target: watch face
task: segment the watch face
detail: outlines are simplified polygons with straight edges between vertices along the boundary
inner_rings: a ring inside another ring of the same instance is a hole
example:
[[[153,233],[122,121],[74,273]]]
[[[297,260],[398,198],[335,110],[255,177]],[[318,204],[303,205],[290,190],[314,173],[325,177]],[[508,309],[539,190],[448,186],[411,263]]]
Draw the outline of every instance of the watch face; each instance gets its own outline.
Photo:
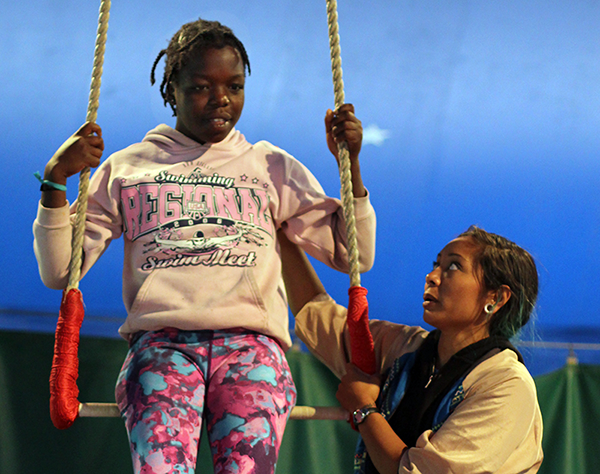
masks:
[[[355,424],[356,425],[360,424],[364,419],[365,418],[364,413],[360,410],[358,410],[354,412],[353,417],[354,418],[353,420]]]
[[[364,407],[366,408],[357,409],[353,414],[353,421],[355,425],[358,425],[364,421],[368,415],[369,415],[376,412],[378,410],[374,407]]]

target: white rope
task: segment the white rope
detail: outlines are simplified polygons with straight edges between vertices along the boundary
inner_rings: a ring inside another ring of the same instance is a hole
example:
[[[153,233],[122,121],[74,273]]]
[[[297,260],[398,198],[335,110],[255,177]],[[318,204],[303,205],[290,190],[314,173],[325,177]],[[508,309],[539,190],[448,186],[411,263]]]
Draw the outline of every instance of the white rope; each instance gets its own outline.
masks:
[[[79,188],[75,221],[73,231],[71,259],[69,269],[69,279],[67,290],[78,287],[81,274],[83,241],[85,230],[85,219],[87,206],[90,170],[87,166],[80,173]],[[107,37],[108,23],[111,4],[110,0],[102,0],[100,7],[93,67],[86,121],[95,122],[97,118],[97,112],[99,105],[100,88],[103,69],[105,46]]]
[[[354,208],[354,197],[352,191],[352,185],[350,160],[347,142],[338,145],[342,203],[346,225],[346,231],[348,243],[348,250],[350,286],[360,286],[359,259]],[[340,43],[336,0],[327,0],[327,10],[330,48],[334,89],[335,109],[339,108],[344,102],[344,88],[342,76]]]
[[[346,421],[350,418],[347,411],[340,407],[319,407],[297,406],[292,409],[290,418],[296,420],[342,420]],[[79,417],[121,417],[120,413],[116,403],[81,403],[79,409]]]

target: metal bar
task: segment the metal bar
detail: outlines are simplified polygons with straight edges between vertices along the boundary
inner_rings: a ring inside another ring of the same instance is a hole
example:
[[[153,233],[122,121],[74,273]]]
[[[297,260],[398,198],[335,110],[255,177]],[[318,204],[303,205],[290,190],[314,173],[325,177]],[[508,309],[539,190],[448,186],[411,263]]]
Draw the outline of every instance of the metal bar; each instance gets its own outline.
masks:
[[[577,350],[585,350],[600,351],[600,343],[582,343],[560,342],[554,342],[546,341],[548,342],[538,341],[520,341],[514,345],[518,347],[540,348],[547,349],[554,349]]]
[[[340,407],[319,407],[297,406],[292,409],[290,418],[294,420],[341,420],[345,421],[349,420],[349,415],[347,411]],[[95,403],[91,402],[89,403],[81,403],[79,409],[79,417],[121,417],[116,403]]]

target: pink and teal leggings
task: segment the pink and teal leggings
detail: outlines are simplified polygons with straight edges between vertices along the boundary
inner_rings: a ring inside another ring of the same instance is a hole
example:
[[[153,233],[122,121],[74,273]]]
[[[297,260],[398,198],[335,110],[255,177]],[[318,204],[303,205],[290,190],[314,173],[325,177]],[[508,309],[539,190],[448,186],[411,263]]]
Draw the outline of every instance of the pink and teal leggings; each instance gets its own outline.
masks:
[[[215,474],[273,473],[285,426],[296,399],[296,391],[287,362],[279,345],[269,337],[239,329],[223,331],[183,331],[169,328],[160,331],[143,333],[131,346],[119,376],[116,388],[116,398],[127,428],[135,473],[152,474],[183,473],[194,474],[203,417],[205,417]]]

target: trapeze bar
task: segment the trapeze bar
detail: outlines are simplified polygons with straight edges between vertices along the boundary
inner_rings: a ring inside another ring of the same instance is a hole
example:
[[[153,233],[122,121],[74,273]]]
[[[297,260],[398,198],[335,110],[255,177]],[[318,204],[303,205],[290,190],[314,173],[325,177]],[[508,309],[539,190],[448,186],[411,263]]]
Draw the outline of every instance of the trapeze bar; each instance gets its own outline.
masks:
[[[340,407],[319,407],[297,406],[292,409],[290,418],[296,420],[341,420],[346,421],[350,418],[347,411]],[[80,403],[79,412],[79,417],[120,417],[120,413],[115,403]]]

